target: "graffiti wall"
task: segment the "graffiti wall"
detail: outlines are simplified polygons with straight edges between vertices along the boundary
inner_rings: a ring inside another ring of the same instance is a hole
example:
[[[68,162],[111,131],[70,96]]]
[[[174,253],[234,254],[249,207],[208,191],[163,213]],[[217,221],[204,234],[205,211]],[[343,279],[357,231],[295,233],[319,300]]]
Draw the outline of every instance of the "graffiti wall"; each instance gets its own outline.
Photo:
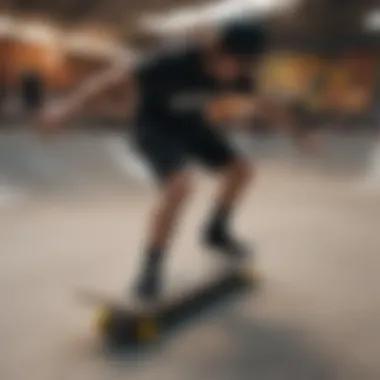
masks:
[[[372,105],[372,97],[378,85],[378,68],[380,60],[380,55],[376,52],[353,52],[339,58],[329,59],[319,57],[308,54],[274,53],[265,59],[261,84],[264,89],[272,93],[286,93],[303,100],[309,107],[324,110],[336,110],[356,112],[364,111]]]

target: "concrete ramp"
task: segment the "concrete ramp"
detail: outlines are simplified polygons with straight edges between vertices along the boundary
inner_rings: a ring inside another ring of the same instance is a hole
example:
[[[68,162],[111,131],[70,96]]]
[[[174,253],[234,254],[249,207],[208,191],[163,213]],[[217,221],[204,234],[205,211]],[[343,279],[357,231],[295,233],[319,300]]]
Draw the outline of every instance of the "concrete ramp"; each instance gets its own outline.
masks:
[[[135,355],[115,357],[102,352],[92,328],[93,311],[78,304],[73,291],[84,288],[96,289],[116,297],[131,294],[143,258],[147,224],[154,198],[150,186],[140,186],[141,163],[134,154],[129,141],[115,133],[69,133],[42,143],[34,134],[23,132],[3,132],[0,136],[0,203],[11,204],[21,197],[28,198],[12,207],[0,205],[0,287],[1,310],[0,327],[0,378],[6,380],[146,380],[191,380],[195,379],[226,380],[380,380],[380,283],[379,278],[380,256],[380,187],[357,191],[356,183],[364,180],[371,161],[376,168],[374,144],[370,137],[328,137],[322,154],[312,156],[297,152],[290,140],[241,136],[236,143],[259,163],[258,182],[247,191],[234,221],[237,233],[257,250],[251,269],[259,268],[264,280],[261,290],[213,311],[203,319],[185,326],[161,345]],[[167,261],[165,287],[170,293],[199,284],[220,262],[200,243],[199,230],[214,205],[215,181],[200,174]],[[90,196],[99,188],[100,193]]]
[[[21,189],[25,191],[46,191],[89,189],[96,189],[137,185],[141,182],[146,181],[149,176],[145,167],[133,151],[132,145],[127,137],[116,133],[70,133],[52,137],[44,140],[38,135],[23,131],[3,132],[0,139],[0,187],[12,189]]]
[[[92,192],[112,191],[143,187],[151,183],[152,176],[147,167],[136,152],[129,136],[116,132],[68,132],[45,139],[30,131],[24,130],[11,131],[7,130],[0,133],[0,200],[17,199],[25,195],[44,192],[59,194],[81,193],[88,194]],[[287,164],[293,167],[301,166],[318,174],[341,175],[359,175],[363,182],[363,177],[378,178],[374,173],[379,170],[378,151],[371,136],[326,136],[325,144],[321,153],[316,155],[307,155],[300,153],[289,138],[277,137],[253,138],[250,134],[241,133],[230,137],[238,147],[262,165],[270,164],[281,165]]]

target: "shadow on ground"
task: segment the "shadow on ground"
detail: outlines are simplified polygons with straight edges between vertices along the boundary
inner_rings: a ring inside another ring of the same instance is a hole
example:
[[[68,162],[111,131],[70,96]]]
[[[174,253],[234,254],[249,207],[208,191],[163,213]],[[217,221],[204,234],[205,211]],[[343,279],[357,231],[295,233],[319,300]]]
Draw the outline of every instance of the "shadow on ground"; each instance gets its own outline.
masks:
[[[265,380],[298,380],[337,379],[331,360],[316,348],[309,343],[299,334],[287,328],[274,325],[264,321],[244,319],[238,316],[229,316],[222,324],[222,328],[228,335],[226,346],[221,355],[199,357],[195,354],[184,366],[188,375],[186,379],[202,378],[224,380],[246,380],[250,379]]]
[[[156,380],[192,380],[196,379],[223,380],[337,380],[359,379],[364,377],[354,376],[352,370],[342,372],[342,368],[337,368],[331,357],[306,339],[298,332],[274,322],[252,319],[245,319],[232,312],[205,322],[206,326],[195,326],[188,331],[178,335],[158,350],[151,350],[141,355],[116,356],[104,355],[102,360],[97,359],[90,367],[80,365],[70,371],[70,378],[76,377],[80,375],[90,376],[94,380],[108,377],[114,379],[143,379],[150,378],[153,373]],[[215,338],[216,330],[220,332],[220,339]],[[214,336],[214,342],[208,338]],[[65,376],[60,380],[66,380]]]

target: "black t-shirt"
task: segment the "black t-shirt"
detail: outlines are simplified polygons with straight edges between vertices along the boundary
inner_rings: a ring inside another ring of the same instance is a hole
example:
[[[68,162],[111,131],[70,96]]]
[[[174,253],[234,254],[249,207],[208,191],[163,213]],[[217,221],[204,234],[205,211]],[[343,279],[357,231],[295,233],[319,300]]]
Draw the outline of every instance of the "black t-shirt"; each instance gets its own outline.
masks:
[[[250,75],[243,76],[228,86],[219,83],[203,69],[202,54],[196,47],[185,47],[168,49],[157,54],[153,57],[140,64],[135,73],[140,93],[140,104],[137,117],[140,123],[153,122],[159,122],[178,125],[182,123],[201,122],[204,107],[208,100],[224,92],[252,92],[254,88]]]

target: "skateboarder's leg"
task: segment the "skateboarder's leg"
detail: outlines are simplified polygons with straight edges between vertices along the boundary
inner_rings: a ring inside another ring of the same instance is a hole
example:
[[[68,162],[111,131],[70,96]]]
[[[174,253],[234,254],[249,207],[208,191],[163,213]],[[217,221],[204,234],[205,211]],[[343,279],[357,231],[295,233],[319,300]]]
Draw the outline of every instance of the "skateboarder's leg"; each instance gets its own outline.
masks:
[[[253,175],[253,171],[252,166],[245,157],[235,149],[230,141],[218,130],[218,129],[203,125],[194,131],[190,146],[193,157],[219,177],[221,182],[219,192],[207,224],[204,231],[204,239],[206,244],[211,246],[221,253],[233,258],[241,258],[246,251],[234,236],[230,223],[234,211],[239,202],[244,191],[248,186]]]
[[[186,164],[186,151],[179,141],[157,134],[156,136],[152,136],[145,138],[140,141],[140,147],[145,157],[156,175],[159,182],[159,192],[156,204],[151,213],[145,244],[144,261],[137,287],[138,295],[145,299],[149,299],[156,298],[160,291],[160,284],[161,280],[162,266],[182,206],[190,191],[191,179],[190,173]]]

